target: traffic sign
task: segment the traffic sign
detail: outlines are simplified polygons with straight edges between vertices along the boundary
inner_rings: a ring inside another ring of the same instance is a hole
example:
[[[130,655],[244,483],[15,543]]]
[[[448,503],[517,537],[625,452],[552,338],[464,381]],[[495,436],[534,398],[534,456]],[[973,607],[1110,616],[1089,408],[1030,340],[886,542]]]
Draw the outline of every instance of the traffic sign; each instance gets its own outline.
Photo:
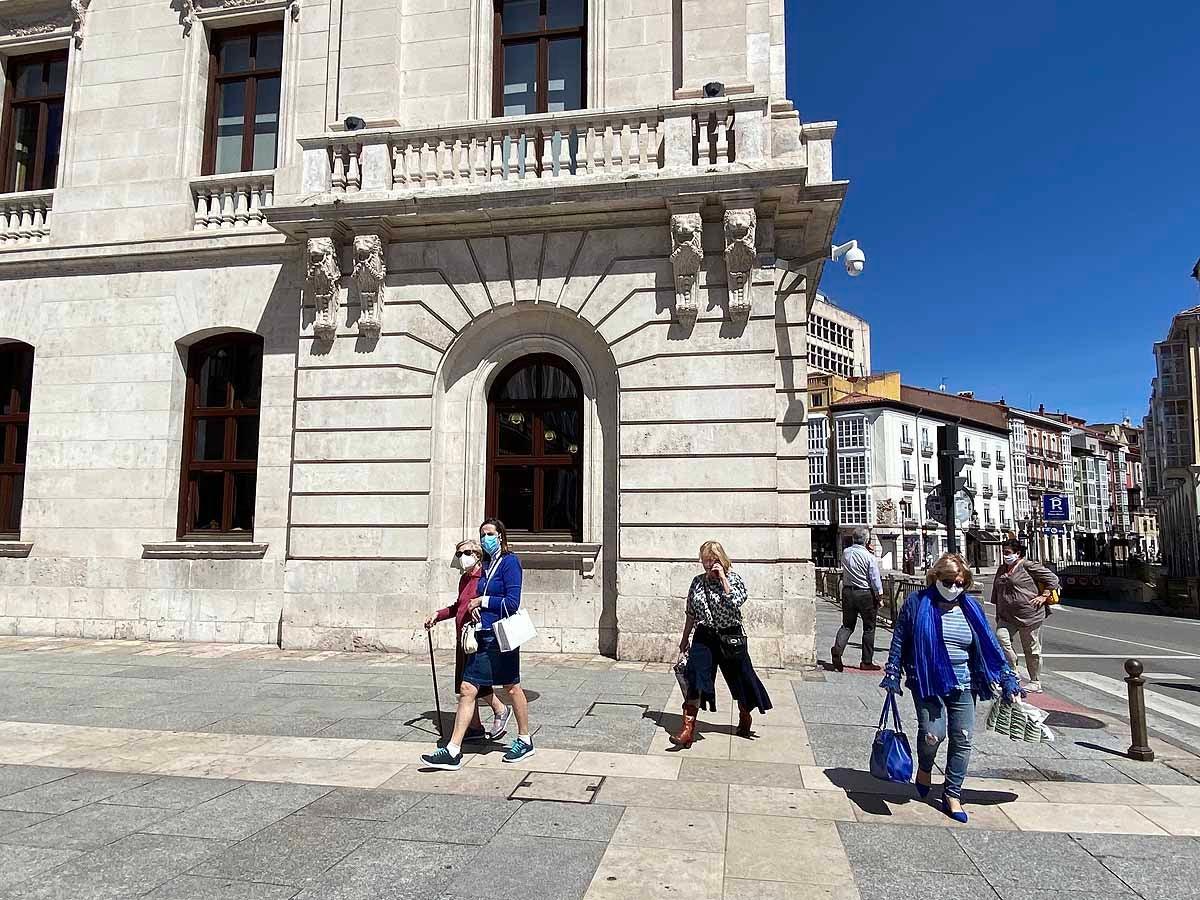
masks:
[[[1046,526],[1041,530],[1044,535],[1060,536],[1066,534],[1066,528],[1062,526]]]
[[[1070,511],[1069,496],[1061,494],[1044,494],[1042,498],[1043,508],[1043,519],[1048,522],[1065,522],[1070,521]]]

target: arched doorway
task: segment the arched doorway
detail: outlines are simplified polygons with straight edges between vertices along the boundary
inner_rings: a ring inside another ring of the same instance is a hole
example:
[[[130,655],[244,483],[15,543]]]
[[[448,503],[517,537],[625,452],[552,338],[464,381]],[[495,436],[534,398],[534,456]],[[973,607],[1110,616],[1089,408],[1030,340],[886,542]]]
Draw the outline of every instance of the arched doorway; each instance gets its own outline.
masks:
[[[488,398],[488,438],[486,512],[503,520],[511,534],[549,540],[583,541],[583,487],[582,469],[584,434],[583,392],[577,372],[559,356],[543,353],[522,357],[509,364],[495,380]]]

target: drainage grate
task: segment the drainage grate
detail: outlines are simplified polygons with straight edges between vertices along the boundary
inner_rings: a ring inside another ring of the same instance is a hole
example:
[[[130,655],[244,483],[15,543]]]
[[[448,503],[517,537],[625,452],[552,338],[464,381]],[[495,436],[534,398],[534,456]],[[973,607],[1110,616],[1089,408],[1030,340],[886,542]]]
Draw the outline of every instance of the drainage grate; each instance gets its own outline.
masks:
[[[589,776],[528,772],[524,780],[510,793],[510,799],[523,800],[540,800],[588,804],[592,803],[596,793],[604,782],[604,776]]]

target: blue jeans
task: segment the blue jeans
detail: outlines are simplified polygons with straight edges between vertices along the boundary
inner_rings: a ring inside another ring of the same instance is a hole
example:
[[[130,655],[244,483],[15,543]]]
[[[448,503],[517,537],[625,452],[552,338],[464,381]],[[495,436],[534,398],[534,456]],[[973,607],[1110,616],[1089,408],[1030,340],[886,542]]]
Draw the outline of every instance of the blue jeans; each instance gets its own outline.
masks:
[[[944,795],[959,799],[967,772],[971,748],[971,739],[975,718],[975,698],[969,690],[955,689],[945,696],[914,700],[918,719],[917,750],[919,771],[931,772],[938,749],[943,741],[949,738]]]

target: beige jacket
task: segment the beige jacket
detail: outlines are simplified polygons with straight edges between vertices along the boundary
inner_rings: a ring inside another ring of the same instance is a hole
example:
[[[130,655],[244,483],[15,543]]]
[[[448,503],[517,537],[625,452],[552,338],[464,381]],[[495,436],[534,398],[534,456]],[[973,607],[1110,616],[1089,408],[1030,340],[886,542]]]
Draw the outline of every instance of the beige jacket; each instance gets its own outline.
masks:
[[[1009,573],[1004,565],[998,570],[994,580],[991,599],[995,604],[997,621],[1022,628],[1040,625],[1046,619],[1046,605],[1032,602],[1038,595],[1047,590],[1058,590],[1060,586],[1059,578],[1050,570],[1038,562],[1020,559]]]

